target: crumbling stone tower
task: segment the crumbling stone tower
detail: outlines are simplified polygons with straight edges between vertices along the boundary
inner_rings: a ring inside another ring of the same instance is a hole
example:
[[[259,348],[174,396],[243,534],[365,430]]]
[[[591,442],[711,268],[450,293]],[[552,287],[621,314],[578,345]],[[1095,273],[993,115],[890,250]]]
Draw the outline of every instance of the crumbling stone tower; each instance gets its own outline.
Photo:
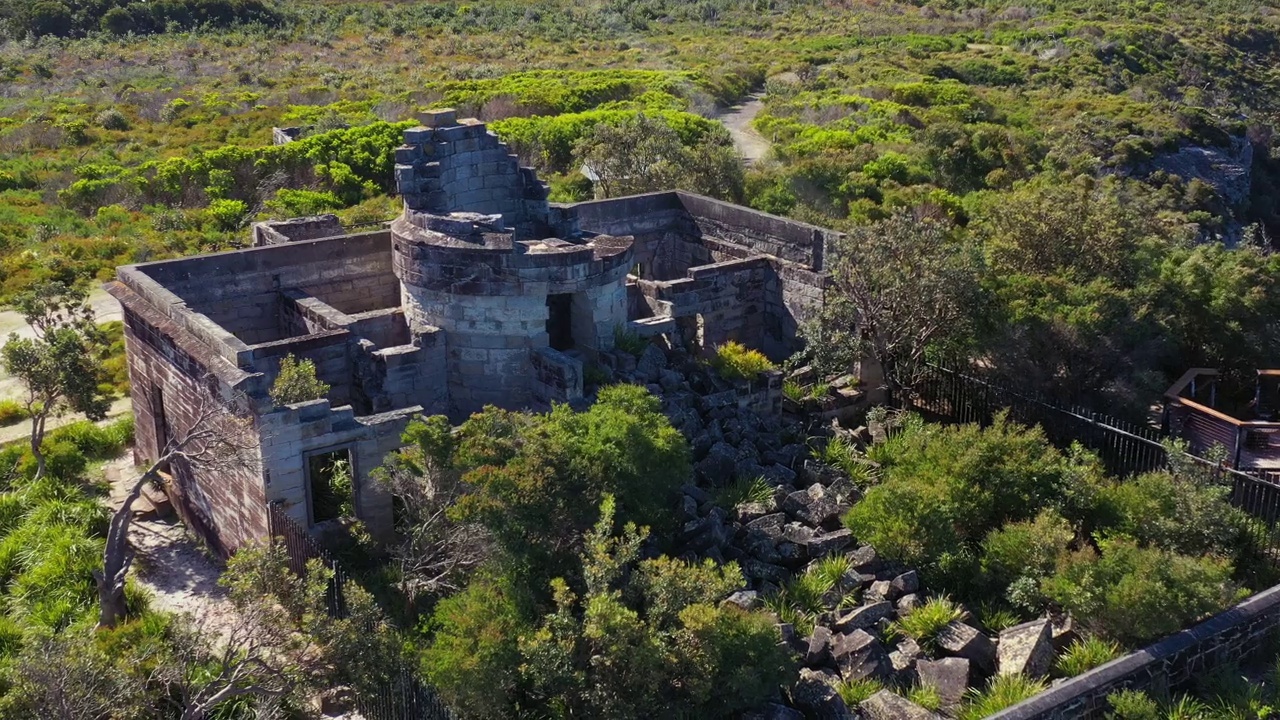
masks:
[[[451,109],[425,114],[425,126],[406,131],[406,144],[397,150],[396,179],[405,203],[403,215],[392,224],[393,266],[402,288],[402,304],[411,334],[421,337],[444,332],[451,415],[464,416],[487,405],[524,406],[537,399],[580,395],[582,362],[612,347],[615,329],[627,324],[626,276],[632,265],[632,238],[604,236],[583,239],[572,214],[548,205],[546,186],[477,120],[457,121]]]

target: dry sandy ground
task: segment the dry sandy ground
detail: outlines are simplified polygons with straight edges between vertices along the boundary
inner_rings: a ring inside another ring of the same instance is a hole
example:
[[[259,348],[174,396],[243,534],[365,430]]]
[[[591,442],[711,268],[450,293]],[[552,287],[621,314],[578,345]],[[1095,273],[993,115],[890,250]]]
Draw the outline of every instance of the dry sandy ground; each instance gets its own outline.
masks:
[[[236,621],[236,613],[223,588],[216,584],[221,570],[175,517],[163,520],[134,519],[129,532],[130,542],[137,553],[134,565],[135,579],[152,594],[152,607],[168,612],[188,614],[207,631],[224,638]],[[110,462],[103,470],[111,487],[110,506],[117,509],[137,476],[130,455]]]

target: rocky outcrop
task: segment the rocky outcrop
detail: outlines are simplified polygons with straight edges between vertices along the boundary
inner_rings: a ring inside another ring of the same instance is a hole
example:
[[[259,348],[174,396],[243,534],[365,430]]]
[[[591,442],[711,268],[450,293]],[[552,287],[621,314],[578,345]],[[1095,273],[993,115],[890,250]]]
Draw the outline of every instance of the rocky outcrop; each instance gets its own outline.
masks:
[[[859,707],[865,720],[935,720],[940,716],[888,690],[881,690],[862,702]]]
[[[1022,674],[1031,677],[1042,677],[1048,675],[1055,657],[1050,623],[1049,619],[1040,619],[1008,628],[1000,633],[998,647],[998,674]]]

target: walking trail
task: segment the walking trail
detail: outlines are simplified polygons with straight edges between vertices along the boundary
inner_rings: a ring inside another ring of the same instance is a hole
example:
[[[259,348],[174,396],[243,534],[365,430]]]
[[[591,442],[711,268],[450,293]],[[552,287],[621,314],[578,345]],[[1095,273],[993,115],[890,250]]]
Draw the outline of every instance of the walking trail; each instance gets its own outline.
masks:
[[[751,95],[743,102],[729,108],[715,117],[727,128],[738,151],[747,167],[767,157],[772,145],[752,127],[752,122],[764,107],[763,93],[756,93]]]
[[[136,552],[134,571],[136,582],[150,592],[152,608],[166,612],[187,614],[206,632],[225,640],[239,618],[224,589],[217,583],[221,570],[195,540],[188,535],[180,521],[170,512],[166,518],[135,517],[129,529],[129,540]],[[103,470],[111,489],[109,503],[113,510],[119,508],[137,476],[130,454],[107,463]],[[146,509],[146,501],[140,501],[134,505],[135,512]]]

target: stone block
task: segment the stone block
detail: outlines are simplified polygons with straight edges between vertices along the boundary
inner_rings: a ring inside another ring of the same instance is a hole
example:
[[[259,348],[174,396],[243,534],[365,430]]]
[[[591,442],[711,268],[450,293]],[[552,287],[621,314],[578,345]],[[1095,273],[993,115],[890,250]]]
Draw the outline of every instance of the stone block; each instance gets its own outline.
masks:
[[[1055,656],[1052,640],[1052,634],[1049,619],[1040,619],[1008,628],[1000,633],[998,647],[998,674],[1021,674],[1035,678],[1046,676],[1051,669]]]

